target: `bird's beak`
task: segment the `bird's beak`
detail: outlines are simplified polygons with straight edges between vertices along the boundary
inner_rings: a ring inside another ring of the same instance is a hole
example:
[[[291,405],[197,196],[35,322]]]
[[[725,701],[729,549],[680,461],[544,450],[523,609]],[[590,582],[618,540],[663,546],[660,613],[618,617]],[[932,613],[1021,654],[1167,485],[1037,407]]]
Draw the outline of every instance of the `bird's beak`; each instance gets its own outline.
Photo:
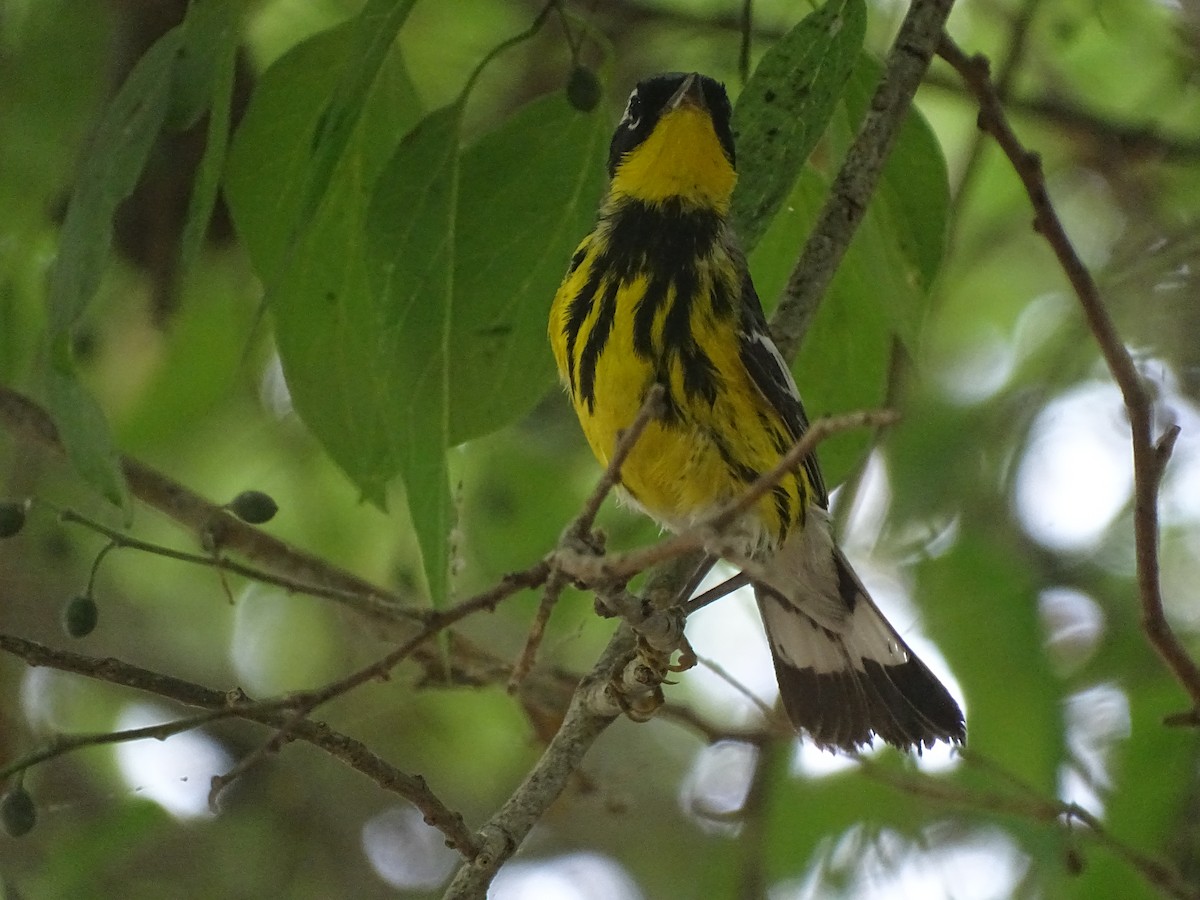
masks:
[[[703,88],[700,78],[695,72],[688,75],[667,104],[667,109],[673,110],[682,106],[689,106],[707,111],[708,107],[704,97]]]

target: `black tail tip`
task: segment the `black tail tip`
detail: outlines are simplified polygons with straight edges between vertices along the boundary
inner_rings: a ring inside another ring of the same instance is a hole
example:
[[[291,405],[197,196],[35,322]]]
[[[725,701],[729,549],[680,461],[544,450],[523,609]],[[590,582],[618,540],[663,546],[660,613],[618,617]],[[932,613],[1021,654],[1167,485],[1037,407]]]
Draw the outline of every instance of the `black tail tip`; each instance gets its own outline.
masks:
[[[885,665],[863,658],[860,667],[851,666],[837,672],[818,672],[811,668],[798,668],[777,660],[777,675],[785,708],[795,728],[804,731],[821,748],[855,751],[870,743],[874,736],[902,750],[919,752],[940,742],[961,746],[967,740],[963,713],[949,692],[915,655],[905,662],[897,665]]]

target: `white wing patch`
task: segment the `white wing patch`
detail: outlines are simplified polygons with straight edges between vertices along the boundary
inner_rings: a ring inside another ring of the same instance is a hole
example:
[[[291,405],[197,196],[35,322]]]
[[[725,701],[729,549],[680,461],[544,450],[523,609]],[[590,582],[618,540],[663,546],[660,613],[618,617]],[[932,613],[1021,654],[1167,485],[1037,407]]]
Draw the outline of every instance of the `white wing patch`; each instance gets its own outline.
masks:
[[[791,370],[766,331],[764,322],[762,328],[755,324],[742,334],[740,354],[748,373],[762,394],[782,418],[793,439],[798,439],[808,427],[808,421]],[[823,507],[828,503],[827,493],[815,454],[810,456],[802,463],[814,490],[816,504]]]
[[[761,345],[768,354],[773,358],[778,370],[776,374],[778,379],[785,384],[793,397],[799,402],[800,394],[790,369],[774,342],[768,335],[760,331],[755,331],[751,336],[752,340]]]

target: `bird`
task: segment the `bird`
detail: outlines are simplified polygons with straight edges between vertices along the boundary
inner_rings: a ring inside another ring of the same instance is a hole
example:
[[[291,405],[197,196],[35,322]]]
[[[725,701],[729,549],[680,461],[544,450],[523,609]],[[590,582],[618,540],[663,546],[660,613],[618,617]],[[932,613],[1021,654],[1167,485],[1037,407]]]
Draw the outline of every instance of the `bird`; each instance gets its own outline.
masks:
[[[773,341],[744,255],[729,221],[731,200],[737,179],[732,108],[723,84],[703,74],[672,72],[645,78],[634,87],[611,140],[607,166],[609,180],[594,226],[578,245],[551,305],[548,332],[558,372],[588,442],[601,466],[608,466],[622,434],[635,420],[655,385],[661,385],[660,410],[641,433],[618,472],[622,500],[675,533],[691,529],[731,503],[775,466],[810,426],[793,375]],[[751,580],[772,656],[782,703],[792,725],[823,749],[855,752],[878,738],[905,751],[966,742],[965,719],[955,699],[883,616],[833,537],[826,486],[815,452],[788,473],[721,535],[720,554],[753,561]]]

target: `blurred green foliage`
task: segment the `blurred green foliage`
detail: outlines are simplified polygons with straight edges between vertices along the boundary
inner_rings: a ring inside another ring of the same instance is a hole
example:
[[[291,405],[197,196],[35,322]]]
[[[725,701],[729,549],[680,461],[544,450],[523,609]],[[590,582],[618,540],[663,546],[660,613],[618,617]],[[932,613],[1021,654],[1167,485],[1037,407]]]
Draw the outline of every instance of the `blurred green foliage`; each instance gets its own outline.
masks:
[[[700,69],[725,81],[736,100],[744,186],[736,201],[763,305],[773,307],[867,103],[900,8],[838,2],[793,31],[805,11],[781,0],[755,2],[751,64],[765,60],[741,94],[739,2],[570,2],[481,68],[489,53],[539,20],[540,2],[214,1],[183,3],[6,0],[0,17],[0,380],[49,404],[73,451],[74,469],[0,433],[3,497],[36,498],[21,534],[0,543],[0,631],[257,696],[320,685],[387,652],[387,641],[338,607],[127,550],[108,554],[96,577],[97,629],[77,641],[61,632],[60,610],[85,588],[102,539],[56,521],[52,505],[69,505],[117,527],[126,522],[113,448],[146,461],[216,502],[261,489],[280,505],[266,530],[423,603],[464,597],[548,552],[599,474],[554,383],[544,335],[546,307],[602,192],[608,133],[633,82],[652,71]],[[827,774],[786,745],[741,754],[759,765],[745,818],[708,813],[687,792],[739,809],[750,773],[729,765],[724,789],[697,774],[711,748],[677,719],[616,723],[594,748],[579,784],[554,808],[522,852],[525,863],[597,853],[649,898],[929,896],[1155,897],[1147,877],[1119,853],[1033,812],[1035,798],[1079,800],[1125,845],[1200,877],[1196,736],[1160,723],[1188,703],[1140,635],[1127,490],[1095,483],[1116,504],[1071,540],[1040,542],[1032,518],[1071,519],[1055,483],[1041,484],[1045,510],[1021,505],[1048,405],[1106,376],[1008,163],[975,135],[974,108],[948,69],[935,64],[851,249],[808,333],[794,370],[813,416],[893,403],[905,419],[883,439],[847,434],[821,450],[851,547],[896,605],[899,626],[932,639],[966,700],[972,760],[876,758],[870,773],[853,765]],[[1044,158],[1051,194],[1158,396],[1161,420],[1185,426],[1164,494],[1164,577],[1173,621],[1196,650],[1200,445],[1196,443],[1200,269],[1200,16],[1148,0],[996,0],[959,6],[950,27],[961,46],[991,54],[1018,131]],[[23,780],[39,812],[30,835],[0,840],[0,890],[25,897],[436,896],[454,856],[404,830],[396,799],[306,747],[290,746],[237,781],[215,817],[201,810],[208,777],[257,746],[262,730],[227,721],[203,730],[209,769],[175,740],[158,760],[100,747],[37,765]],[[502,686],[442,689],[406,668],[323,709],[321,715],[429,785],[472,826],[485,820],[519,782],[541,749],[536,725]],[[137,715],[174,715],[141,695],[0,659],[0,765],[65,732],[114,729]],[[612,631],[584,595],[568,593],[552,618],[540,665],[586,671]],[[500,659],[517,655],[539,598],[525,593],[462,629]],[[791,77],[799,131],[774,158],[765,92]],[[613,547],[652,541],[654,526],[609,503],[600,516]],[[577,62],[599,74],[605,98],[591,113],[571,108],[563,90]],[[167,547],[197,549],[158,515],[133,507],[133,533]],[[1064,473],[1093,471],[1101,439],[1075,443]],[[161,786],[184,778],[202,802],[171,806]],[[692,674],[668,698],[707,709]],[[836,8],[846,17],[830,44],[812,44]],[[1099,426],[1124,435],[1116,391]],[[746,649],[698,646],[730,668]],[[962,874],[966,859],[992,861],[978,885]],[[760,715],[747,703],[740,717],[711,724],[733,730]]]

